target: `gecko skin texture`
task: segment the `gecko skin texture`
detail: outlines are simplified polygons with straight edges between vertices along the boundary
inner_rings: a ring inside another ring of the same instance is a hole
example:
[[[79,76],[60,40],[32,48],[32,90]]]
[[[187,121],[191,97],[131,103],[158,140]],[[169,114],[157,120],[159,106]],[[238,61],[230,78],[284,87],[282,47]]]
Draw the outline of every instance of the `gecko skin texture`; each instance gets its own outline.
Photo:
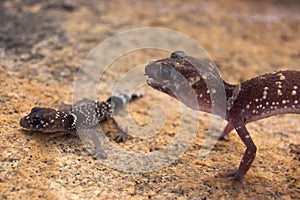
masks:
[[[239,180],[243,182],[244,176],[249,169],[255,157],[257,148],[253,142],[249,133],[245,125],[248,123],[280,114],[288,114],[286,113],[300,114],[300,71],[280,71],[272,73],[264,74],[236,85],[228,84],[222,79],[224,86],[226,98],[226,102],[225,115],[221,116],[229,122],[220,136],[225,139],[231,130],[235,129],[246,148],[245,152],[238,168],[226,174],[232,180]],[[208,60],[200,60],[187,55],[182,51],[175,51],[170,57],[152,62],[146,66],[145,71],[147,77],[147,84],[154,88],[175,98],[193,109],[211,113],[212,109],[212,103],[210,95],[215,90],[207,88],[206,81],[210,78],[209,75],[201,76],[199,72],[208,72],[209,68],[213,68],[214,64]],[[191,100],[191,96],[195,96],[196,101]]]
[[[58,110],[50,108],[44,108],[36,107],[32,108],[30,114],[20,119],[20,125],[26,129],[48,133],[55,132],[64,132],[73,134],[77,134],[77,130],[88,130],[98,124],[98,123],[107,119],[113,123],[119,130],[119,133],[115,139],[118,142],[125,142],[127,135],[117,124],[113,117],[113,113],[121,109],[129,102],[143,96],[140,94],[136,94],[130,95],[118,93],[115,94],[106,101],[101,102],[88,99],[84,99],[77,102],[72,106],[68,105],[63,106]]]

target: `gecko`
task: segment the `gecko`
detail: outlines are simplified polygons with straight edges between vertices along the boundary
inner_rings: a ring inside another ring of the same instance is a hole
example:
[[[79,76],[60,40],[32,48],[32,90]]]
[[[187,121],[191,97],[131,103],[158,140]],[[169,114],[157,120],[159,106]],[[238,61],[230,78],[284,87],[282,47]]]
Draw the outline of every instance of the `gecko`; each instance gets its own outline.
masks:
[[[285,70],[261,75],[237,84],[230,84],[225,81],[219,75],[219,77],[225,88],[224,96],[225,115],[215,114],[220,116],[228,122],[220,137],[225,139],[231,131],[235,129],[246,148],[245,152],[237,169],[223,173],[231,180],[238,180],[244,183],[244,177],[255,159],[257,148],[252,139],[245,125],[248,123],[280,114],[300,114],[300,71],[290,70]],[[208,71],[215,66],[213,62],[207,59],[197,59],[188,55],[182,51],[174,51],[170,57],[151,62],[145,67],[145,74],[147,77],[147,84],[153,88],[169,95],[175,98],[194,110],[198,110],[211,113],[213,102],[210,97],[210,93],[217,92],[212,88],[208,88],[206,82],[210,77],[206,74],[199,73],[199,71]],[[192,96],[195,96],[196,101],[192,101]]]
[[[124,142],[128,136],[126,132],[121,129],[113,117],[113,114],[121,109],[128,103],[143,96],[142,94],[134,94],[130,95],[121,93],[116,93],[105,101],[96,101],[86,98],[81,100],[77,102],[73,105],[64,105],[58,110],[50,108],[33,107],[28,115],[20,119],[20,126],[24,128],[29,130],[48,133],[57,132],[64,132],[76,135],[79,130],[88,130],[104,120],[109,120],[118,128],[119,132],[114,140],[117,142]]]

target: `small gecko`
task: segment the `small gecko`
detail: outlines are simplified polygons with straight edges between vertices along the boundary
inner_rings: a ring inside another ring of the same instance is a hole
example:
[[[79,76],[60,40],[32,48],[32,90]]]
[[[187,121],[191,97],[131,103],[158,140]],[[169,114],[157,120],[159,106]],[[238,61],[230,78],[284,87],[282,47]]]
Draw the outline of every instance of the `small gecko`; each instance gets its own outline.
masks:
[[[87,130],[93,127],[99,123],[107,119],[113,123],[119,130],[119,132],[115,138],[116,142],[125,142],[128,135],[119,127],[117,123],[113,117],[113,113],[123,108],[127,103],[143,96],[142,94],[134,94],[130,95],[119,93],[112,96],[105,101],[96,101],[89,99],[83,99],[77,102],[73,105],[64,105],[58,110],[50,108],[46,108],[36,107],[32,108],[30,114],[20,119],[20,125],[26,129],[48,133],[55,132],[64,132],[76,135],[78,130]]]
[[[225,174],[232,180],[239,180],[244,184],[244,176],[249,169],[256,155],[257,148],[252,139],[245,125],[248,123],[280,114],[285,114],[289,113],[300,114],[300,71],[285,71],[281,71],[265,74],[235,85],[228,83],[221,79],[224,85],[226,98],[225,99],[225,115],[221,116],[228,122],[220,138],[227,138],[228,134],[235,128],[240,138],[247,148],[238,168]],[[208,113],[212,113],[212,102],[209,93],[217,92],[212,88],[208,88],[206,82],[208,78],[207,74],[200,74],[199,71],[208,71],[215,66],[211,61],[203,59],[197,59],[187,55],[182,51],[177,51],[172,53],[170,57],[149,63],[145,68],[145,75],[148,76],[147,81],[148,85],[177,99],[193,109],[203,111]],[[192,101],[192,96],[195,96],[196,101]],[[182,81],[182,76],[186,81]]]

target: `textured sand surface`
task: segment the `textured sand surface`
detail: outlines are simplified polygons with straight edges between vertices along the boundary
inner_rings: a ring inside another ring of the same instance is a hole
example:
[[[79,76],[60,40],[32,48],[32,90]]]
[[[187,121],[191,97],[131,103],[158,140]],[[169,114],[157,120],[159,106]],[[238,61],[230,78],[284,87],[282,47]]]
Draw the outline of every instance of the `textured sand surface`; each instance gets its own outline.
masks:
[[[15,1],[0,2],[0,174],[0,199],[204,199],[300,199],[300,157],[299,153],[300,139],[300,118],[296,115],[278,116],[252,123],[247,126],[258,149],[257,157],[245,178],[246,185],[234,184],[220,175],[228,168],[235,168],[239,163],[245,148],[236,133],[232,132],[228,141],[219,141],[207,157],[199,160],[199,150],[203,145],[203,136],[210,123],[210,115],[201,113],[198,122],[192,115],[185,118],[185,123],[199,128],[198,133],[187,150],[172,164],[156,171],[138,174],[121,172],[103,164],[98,160],[90,156],[84,145],[78,137],[62,133],[44,134],[23,130],[19,125],[19,119],[28,113],[32,107],[37,106],[58,108],[65,103],[71,103],[78,69],[83,60],[96,45],[115,34],[135,28],[148,27],[162,27],[176,30],[190,36],[207,50],[217,65],[224,79],[231,83],[238,83],[260,74],[283,69],[300,70],[300,4],[293,1],[266,1],[262,3],[254,3],[250,1],[200,1],[173,1],[166,3],[159,1],[99,1],[93,0],[57,1]],[[153,120],[161,120],[161,110],[152,108],[154,102],[163,106],[167,114],[164,126],[156,134],[152,129],[145,133],[154,135],[148,138],[134,137],[123,144],[111,143],[124,150],[139,153],[147,153],[162,150],[178,133],[180,113],[177,102],[143,84],[137,91],[145,93],[145,97],[131,104],[130,111],[134,122],[141,126],[145,126]],[[105,72],[97,89],[97,98],[104,100],[109,96],[113,87],[110,80],[116,80],[134,66],[145,64],[158,58],[168,56],[168,52],[153,50],[136,51],[133,58],[124,56],[115,61]],[[113,128],[104,122],[107,137],[112,139],[115,133]],[[131,133],[139,132],[133,128],[128,127]],[[181,134],[190,130],[187,125]],[[138,162],[131,165],[138,167]]]

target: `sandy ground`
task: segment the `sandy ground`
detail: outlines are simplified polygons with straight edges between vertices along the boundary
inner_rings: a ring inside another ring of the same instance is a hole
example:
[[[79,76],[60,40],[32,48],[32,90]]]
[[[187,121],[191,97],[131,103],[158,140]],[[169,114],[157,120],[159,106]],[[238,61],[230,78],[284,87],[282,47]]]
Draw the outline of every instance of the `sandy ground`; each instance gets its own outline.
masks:
[[[300,56],[300,4],[295,1],[266,1],[262,3],[254,3],[250,1],[188,1],[173,1],[166,3],[159,1],[85,1],[81,0],[69,1],[20,1],[0,1],[0,103],[1,107],[0,116],[0,199],[88,199],[92,198],[105,199],[295,199],[300,198],[300,159],[299,155],[300,135],[300,121],[298,115],[288,115],[274,117],[249,124],[248,128],[258,148],[257,156],[251,168],[245,177],[246,186],[226,180],[221,174],[228,168],[235,168],[239,163],[245,148],[236,134],[232,132],[229,141],[219,141],[206,158],[199,159],[199,150],[203,145],[204,132],[210,127],[211,115],[200,113],[199,119],[193,115],[187,115],[180,121],[180,105],[173,99],[152,89],[144,84],[143,71],[138,71],[136,78],[132,78],[133,82],[143,81],[136,91],[144,93],[145,97],[130,104],[130,113],[135,125],[124,125],[134,137],[123,144],[113,142],[114,128],[104,123],[106,135],[114,146],[125,151],[143,154],[162,150],[180,134],[184,136],[178,140],[189,138],[190,143],[186,150],[170,164],[155,171],[137,173],[123,172],[90,156],[83,143],[78,137],[63,133],[45,134],[23,130],[19,125],[19,119],[28,113],[32,107],[37,106],[57,108],[66,103],[72,103],[75,83],[78,77],[78,69],[89,52],[100,43],[118,33],[136,28],[147,27],[160,27],[172,29],[187,35],[192,38],[204,47],[216,63],[224,79],[231,83],[237,83],[263,73],[284,69],[299,70]],[[154,49],[137,51],[121,56],[108,66],[98,63],[100,68],[107,67],[96,88],[96,98],[104,100],[111,94],[116,82],[130,70],[137,66],[143,66],[152,60],[168,56],[169,52]],[[163,122],[162,127],[140,131],[137,127],[148,127],[152,123]],[[108,47],[104,58],[112,56],[115,47]],[[135,169],[140,169],[138,160],[126,165]],[[97,68],[92,68],[96,71],[83,72],[87,76],[99,73]],[[187,136],[198,126],[198,130],[191,139]],[[84,87],[79,89],[83,94],[91,88]],[[126,121],[121,116],[116,118],[119,122]],[[145,134],[143,138],[138,134]]]

